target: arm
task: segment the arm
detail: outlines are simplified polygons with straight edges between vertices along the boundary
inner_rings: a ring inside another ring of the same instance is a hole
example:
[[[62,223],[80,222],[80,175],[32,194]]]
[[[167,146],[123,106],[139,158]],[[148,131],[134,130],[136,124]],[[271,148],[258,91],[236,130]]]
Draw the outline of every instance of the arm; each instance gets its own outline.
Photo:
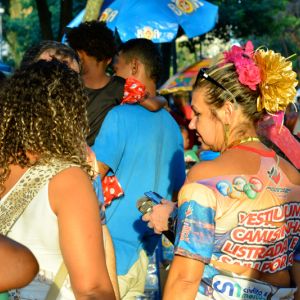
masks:
[[[101,181],[104,178],[108,171],[109,171],[110,167],[106,165],[106,164],[99,161],[98,162],[98,171],[100,175]]]
[[[177,300],[194,300],[196,297],[198,289],[200,283],[204,268],[204,264],[200,261],[185,257],[181,256],[175,255],[169,273],[165,287],[163,296],[163,300],[170,300],[168,299]]]
[[[184,185],[180,191],[178,201],[179,209],[178,207],[176,234],[176,239],[174,245],[175,249],[174,252],[175,256],[172,263],[168,279],[166,285],[163,299],[179,299],[190,300],[195,299],[197,292],[204,270],[205,264],[209,263],[213,252],[214,242],[215,205],[216,201],[213,191],[203,185],[194,183]]]
[[[22,245],[4,236],[0,235],[0,256],[1,260],[0,267],[0,292],[15,288],[20,288],[30,283],[37,273],[39,268],[37,261],[29,249]]]
[[[50,182],[49,187],[49,196],[51,208],[57,216],[58,221],[60,245],[64,261],[69,272],[72,288],[77,300],[97,299],[108,300],[113,300],[115,297],[106,266],[103,241],[101,221],[100,220],[98,202],[90,180],[84,171],[77,167],[73,167],[65,170],[56,175]]]
[[[164,107],[167,103],[167,101],[164,97],[160,96],[157,96],[153,97],[146,97],[140,100],[139,103],[142,106],[151,111],[157,111]]]
[[[116,264],[115,255],[112,238],[106,225],[103,225],[104,246],[106,262],[106,266],[107,266],[110,279],[112,283],[115,295],[117,300],[120,299],[119,289],[116,271]]]

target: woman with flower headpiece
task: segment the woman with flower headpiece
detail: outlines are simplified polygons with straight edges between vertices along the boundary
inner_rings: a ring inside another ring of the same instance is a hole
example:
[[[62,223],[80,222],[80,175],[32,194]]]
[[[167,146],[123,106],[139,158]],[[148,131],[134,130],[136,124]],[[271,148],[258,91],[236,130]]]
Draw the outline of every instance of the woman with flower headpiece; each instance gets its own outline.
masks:
[[[289,158],[296,166],[300,159],[282,141],[279,135],[283,133],[285,139],[299,149],[299,145],[289,137],[281,123],[282,116],[287,105],[295,99],[297,81],[290,62],[279,54],[261,49],[254,51],[252,43],[248,42],[245,47],[233,46],[230,51],[224,53],[223,62],[205,72],[200,71],[194,86],[192,101],[194,116],[189,126],[196,131],[203,148],[209,150],[220,151],[221,155],[213,161],[202,162],[193,167],[188,174],[186,183],[179,192],[175,252],[166,284],[163,299],[275,299],[300,299],[295,287],[300,286],[300,243],[299,239],[300,225],[300,175],[292,165],[262,143],[257,133],[258,126],[263,134],[282,147],[282,151],[289,152]],[[157,227],[150,214],[149,225],[159,231],[167,229]]]

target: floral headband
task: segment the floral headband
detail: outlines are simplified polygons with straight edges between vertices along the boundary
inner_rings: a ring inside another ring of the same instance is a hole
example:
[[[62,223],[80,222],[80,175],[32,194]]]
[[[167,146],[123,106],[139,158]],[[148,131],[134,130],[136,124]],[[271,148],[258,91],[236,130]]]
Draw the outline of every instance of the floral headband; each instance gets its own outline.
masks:
[[[296,87],[298,83],[296,79],[297,74],[292,69],[292,63],[278,53],[271,50],[267,50],[259,49],[255,51],[252,42],[248,41],[244,47],[240,47],[235,45],[230,50],[223,53],[224,57],[224,63],[234,63],[240,83],[247,86],[252,90],[259,88],[260,94],[257,100],[257,107],[258,111],[264,109],[269,113],[275,113],[279,111],[284,111],[289,103],[293,103],[296,95]]]
[[[233,46],[230,51],[224,52],[224,63],[234,63],[240,83],[247,86],[252,90],[259,88],[260,94],[257,100],[257,110],[260,111],[264,109],[269,113],[259,123],[258,130],[259,134],[265,136],[281,149],[293,164],[296,168],[300,169],[300,144],[291,133],[283,124],[283,120],[284,112],[288,104],[295,101],[297,81],[296,74],[292,69],[292,63],[278,53],[271,50],[266,51],[259,49],[255,51],[252,42],[248,41],[244,47]]]

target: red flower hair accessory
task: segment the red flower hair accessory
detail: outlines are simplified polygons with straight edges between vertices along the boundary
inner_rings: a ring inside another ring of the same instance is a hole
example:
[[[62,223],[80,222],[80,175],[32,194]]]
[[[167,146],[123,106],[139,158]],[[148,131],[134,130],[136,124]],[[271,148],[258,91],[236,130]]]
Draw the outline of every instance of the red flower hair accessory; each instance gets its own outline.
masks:
[[[240,47],[235,45],[230,50],[223,53],[224,57],[224,63],[233,63],[235,66],[238,74],[238,78],[241,84],[248,86],[252,90],[256,90],[257,86],[261,81],[260,69],[258,67],[255,63],[254,58],[254,47],[251,41],[248,41],[244,47]]]

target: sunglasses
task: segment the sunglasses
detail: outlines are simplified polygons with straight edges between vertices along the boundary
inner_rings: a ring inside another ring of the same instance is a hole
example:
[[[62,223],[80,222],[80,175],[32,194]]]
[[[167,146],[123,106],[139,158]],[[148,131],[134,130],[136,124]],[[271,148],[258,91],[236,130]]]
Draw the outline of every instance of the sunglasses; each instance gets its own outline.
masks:
[[[218,87],[224,90],[225,91],[227,91],[227,89],[217,81],[211,77],[211,76],[206,73],[204,69],[200,69],[197,75],[196,79],[195,84],[199,81],[197,80],[204,79],[208,81]]]
[[[237,103],[235,96],[227,89],[221,84],[209,75],[206,73],[204,69],[200,69],[198,73],[196,79],[195,84],[195,86],[199,79],[204,79],[208,81],[218,87],[227,92],[228,96],[229,94],[235,104]]]

